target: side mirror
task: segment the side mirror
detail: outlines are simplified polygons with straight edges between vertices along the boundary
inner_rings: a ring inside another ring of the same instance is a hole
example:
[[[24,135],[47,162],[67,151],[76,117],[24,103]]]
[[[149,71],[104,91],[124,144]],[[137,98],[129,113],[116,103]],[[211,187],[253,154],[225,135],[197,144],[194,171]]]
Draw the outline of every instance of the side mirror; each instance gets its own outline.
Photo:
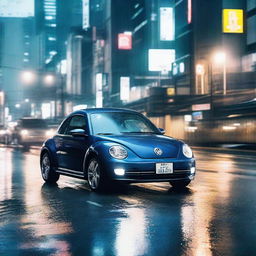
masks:
[[[162,128],[158,128],[161,134],[164,135],[166,131]]]
[[[87,135],[85,130],[81,129],[74,129],[70,131],[70,134],[75,137],[86,137],[89,135]]]

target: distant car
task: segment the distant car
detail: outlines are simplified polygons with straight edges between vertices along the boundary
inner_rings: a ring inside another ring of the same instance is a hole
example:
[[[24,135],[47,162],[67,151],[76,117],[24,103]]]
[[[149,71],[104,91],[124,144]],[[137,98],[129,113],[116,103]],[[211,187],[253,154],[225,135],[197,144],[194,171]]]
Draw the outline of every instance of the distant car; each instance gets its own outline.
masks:
[[[19,144],[25,147],[28,147],[32,145],[36,145],[40,144],[42,145],[45,140],[50,137],[54,134],[54,130],[49,128],[48,127],[47,122],[43,119],[27,117],[20,119],[17,123],[17,125],[13,128],[12,135],[12,142],[15,144]]]
[[[63,121],[58,130],[56,135],[46,141],[42,147],[40,160],[42,177],[46,182],[53,183],[58,181],[60,174],[79,178],[87,180],[91,190],[97,191],[107,187],[114,181],[122,181],[130,183],[139,182],[169,182],[173,187],[184,188],[194,179],[195,173],[195,160],[191,148],[183,142],[170,137],[164,136],[164,131],[158,128],[148,119],[143,115],[137,112],[130,110],[101,108],[103,109],[89,109],[77,111],[71,114]]]

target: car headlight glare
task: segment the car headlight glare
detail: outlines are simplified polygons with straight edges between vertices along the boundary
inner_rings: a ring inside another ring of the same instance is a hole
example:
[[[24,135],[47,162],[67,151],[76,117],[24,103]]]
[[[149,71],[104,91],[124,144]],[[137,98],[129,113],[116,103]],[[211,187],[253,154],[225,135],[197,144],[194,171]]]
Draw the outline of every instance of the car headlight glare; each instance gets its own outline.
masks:
[[[194,157],[193,156],[193,153],[190,147],[186,144],[184,144],[182,148],[183,153],[185,157],[190,158]]]
[[[51,130],[46,131],[45,135],[48,137],[52,137],[55,133],[53,129],[49,129]]]
[[[109,151],[110,155],[114,158],[119,159],[124,159],[126,158],[128,154],[127,150],[124,147],[116,145],[111,147],[110,146]]]
[[[0,135],[5,135],[7,132],[4,130],[0,130]]]
[[[20,132],[22,136],[24,136],[28,135],[28,130],[24,130],[26,129],[22,130],[20,131],[22,132]]]

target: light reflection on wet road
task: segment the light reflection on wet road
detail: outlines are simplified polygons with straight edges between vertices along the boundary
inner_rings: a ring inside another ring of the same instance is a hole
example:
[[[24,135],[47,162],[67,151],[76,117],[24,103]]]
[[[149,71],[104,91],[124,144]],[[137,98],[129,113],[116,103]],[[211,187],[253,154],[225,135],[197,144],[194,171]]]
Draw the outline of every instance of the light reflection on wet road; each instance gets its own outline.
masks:
[[[160,256],[178,255],[199,256],[222,255],[256,255],[256,153],[236,153],[225,150],[196,149],[195,153],[198,160],[198,171],[196,179],[189,188],[182,192],[175,191],[166,183],[140,184],[120,187],[106,194],[98,194],[90,192],[84,181],[66,177],[61,177],[57,186],[48,186],[42,182],[38,162],[38,150],[24,152],[20,149],[10,149],[0,148],[0,255],[10,256],[15,255],[57,255],[61,256],[78,255],[84,255],[109,256],[113,255],[128,256],[155,255]]]

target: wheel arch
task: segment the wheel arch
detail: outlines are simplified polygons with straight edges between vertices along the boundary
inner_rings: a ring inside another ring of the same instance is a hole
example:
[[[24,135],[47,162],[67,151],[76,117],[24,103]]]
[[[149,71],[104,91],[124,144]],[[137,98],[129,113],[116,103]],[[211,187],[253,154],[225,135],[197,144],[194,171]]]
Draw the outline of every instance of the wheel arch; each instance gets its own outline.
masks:
[[[41,150],[40,157],[40,163],[41,165],[42,158],[45,153],[49,153],[48,154],[50,158],[50,162],[51,161],[54,167],[57,167],[57,161],[48,147],[44,146]]]
[[[84,176],[87,180],[87,174],[86,176],[87,170],[87,168],[90,161],[93,157],[97,158],[99,154],[97,150],[94,149],[96,148],[90,147],[87,151],[85,155],[83,163],[83,168]]]

